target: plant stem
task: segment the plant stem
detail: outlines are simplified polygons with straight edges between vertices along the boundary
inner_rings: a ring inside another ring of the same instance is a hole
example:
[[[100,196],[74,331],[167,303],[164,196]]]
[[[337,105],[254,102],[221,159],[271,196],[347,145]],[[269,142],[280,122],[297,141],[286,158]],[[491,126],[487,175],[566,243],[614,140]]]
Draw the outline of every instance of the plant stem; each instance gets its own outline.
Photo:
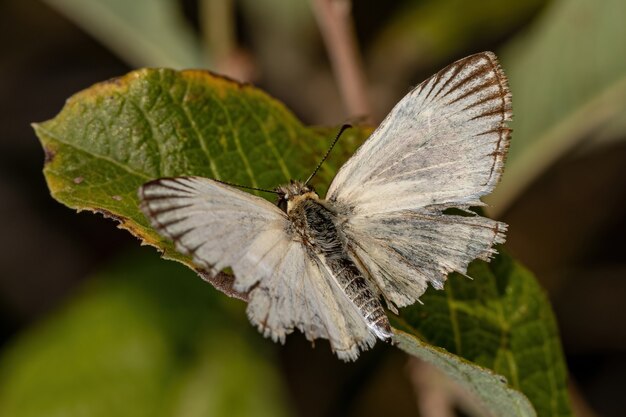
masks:
[[[205,53],[206,57],[211,56],[212,60],[219,66],[231,55],[236,46],[234,23],[233,14],[234,14],[232,0],[201,0],[199,5],[201,20],[200,18]]]
[[[313,10],[327,50],[334,74],[336,78],[349,118],[371,117],[371,110],[366,93],[366,83],[361,58],[359,54],[351,13],[351,0],[311,0]]]

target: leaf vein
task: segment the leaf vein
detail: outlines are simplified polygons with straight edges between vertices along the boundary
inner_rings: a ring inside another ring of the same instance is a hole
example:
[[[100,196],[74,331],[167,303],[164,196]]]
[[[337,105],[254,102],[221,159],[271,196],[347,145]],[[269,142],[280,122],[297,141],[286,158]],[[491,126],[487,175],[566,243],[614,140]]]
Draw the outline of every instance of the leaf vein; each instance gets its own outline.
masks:
[[[223,103],[219,99],[215,99],[215,101],[225,114],[237,151],[242,161],[247,174],[250,178],[252,187],[258,188],[251,166],[241,146],[241,142],[239,138],[238,131],[233,125],[231,116],[229,111]]]
[[[138,114],[144,121],[149,127],[150,138],[156,144],[158,159],[159,159],[158,166],[158,170],[157,177],[163,176],[163,164],[164,162],[163,157],[164,153],[162,147],[162,145],[159,140],[158,141],[154,132],[153,126],[147,114],[144,109],[142,109],[140,105],[133,100],[127,97],[126,102],[133,106],[137,110]]]
[[[257,122],[264,137],[267,145],[270,150],[277,161],[280,168],[283,174],[287,180],[294,179],[286,165],[285,161],[276,148],[269,135],[269,134],[260,118],[256,115],[247,100],[241,100],[247,108],[248,108],[253,119]]]
[[[74,143],[64,141],[54,133],[40,125],[39,128],[41,130],[47,135],[54,140],[64,145],[85,153],[94,157],[105,161],[113,164],[121,168],[131,174],[147,180],[153,178],[148,175],[135,170],[110,157],[103,155],[97,154],[92,151],[90,151],[79,146]]]
[[[206,139],[199,129],[194,117],[186,103],[186,101],[190,88],[191,82],[187,81],[184,93],[181,102],[181,107],[186,118],[190,124],[193,130],[197,137],[199,143],[207,158],[213,177],[219,180],[221,176],[218,172],[214,161],[211,157],[210,153],[207,146]],[[170,96],[174,102],[176,100],[172,97],[170,92]]]
[[[446,297],[447,302],[450,313],[450,320],[452,328],[456,350],[456,355],[461,355],[462,347],[461,337],[457,314],[454,297],[452,293],[452,285],[448,285],[445,291]]]

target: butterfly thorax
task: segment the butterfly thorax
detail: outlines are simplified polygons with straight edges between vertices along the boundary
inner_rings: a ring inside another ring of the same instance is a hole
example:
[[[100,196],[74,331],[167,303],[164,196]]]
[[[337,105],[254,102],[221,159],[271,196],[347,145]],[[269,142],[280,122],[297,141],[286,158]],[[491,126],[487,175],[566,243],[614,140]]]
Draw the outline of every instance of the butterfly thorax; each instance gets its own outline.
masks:
[[[318,261],[320,266],[334,279],[334,283],[358,310],[368,325],[379,338],[386,339],[391,336],[390,325],[377,295],[371,286],[348,253],[346,246],[346,239],[337,223],[337,216],[331,203],[320,199],[318,195],[309,187],[301,183],[293,182],[287,186],[279,188],[284,192],[287,207],[286,211],[289,218],[294,239],[301,241]]]

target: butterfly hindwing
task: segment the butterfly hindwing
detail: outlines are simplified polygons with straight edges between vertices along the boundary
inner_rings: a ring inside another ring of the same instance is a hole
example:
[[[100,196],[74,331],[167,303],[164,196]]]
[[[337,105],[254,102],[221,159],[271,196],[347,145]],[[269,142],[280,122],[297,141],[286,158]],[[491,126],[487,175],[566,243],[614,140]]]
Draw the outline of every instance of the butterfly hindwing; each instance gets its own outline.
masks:
[[[293,242],[285,249],[282,262],[271,276],[261,282],[252,290],[247,311],[250,319],[265,336],[270,336],[275,340],[284,341],[284,336],[294,328],[298,328],[310,340],[317,338],[324,338],[328,339],[334,352],[343,360],[355,360],[360,350],[373,346],[375,338],[358,312],[327,274],[322,266],[315,261],[311,262],[304,246],[297,242]],[[293,273],[300,270],[299,274]]]
[[[445,215],[441,213],[415,210],[411,211],[388,212],[369,217],[365,216],[356,216],[346,223],[345,233],[350,239],[350,251],[361,263],[386,299],[399,308],[414,303],[425,291],[428,283],[438,289],[442,289],[447,275],[453,271],[465,273],[469,263],[476,258],[487,260],[495,253],[493,245],[504,242],[505,224],[480,216]]]

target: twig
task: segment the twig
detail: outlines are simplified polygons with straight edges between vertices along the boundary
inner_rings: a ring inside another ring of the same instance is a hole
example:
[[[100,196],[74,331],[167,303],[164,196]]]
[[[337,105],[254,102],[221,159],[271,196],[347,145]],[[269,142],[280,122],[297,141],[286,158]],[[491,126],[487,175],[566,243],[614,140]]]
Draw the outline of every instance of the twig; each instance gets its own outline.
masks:
[[[417,405],[421,415],[427,417],[454,417],[454,400],[449,388],[449,380],[443,375],[437,372],[436,368],[421,360],[411,357],[408,362],[408,369],[411,382],[418,401]]]
[[[576,382],[571,378],[570,379],[568,385],[568,389],[575,417],[598,417],[598,415],[590,406],[586,401],[579,388]]]
[[[418,400],[418,407],[421,416],[430,417],[451,417],[456,415],[455,408],[462,410],[465,414],[473,416],[490,415],[472,394],[456,382],[451,379],[433,365],[417,358],[411,357],[408,363],[408,370],[410,379]]]
[[[216,63],[218,65],[230,56],[236,47],[235,32],[233,24],[233,7],[232,0],[202,0],[199,5],[201,19],[200,20],[205,51],[206,56],[210,55]]]
[[[358,50],[351,14],[351,0],[311,0],[313,10],[328,52],[332,67],[349,117],[354,118],[364,117],[369,118],[371,114],[371,109],[366,95],[365,80],[362,63]]]

